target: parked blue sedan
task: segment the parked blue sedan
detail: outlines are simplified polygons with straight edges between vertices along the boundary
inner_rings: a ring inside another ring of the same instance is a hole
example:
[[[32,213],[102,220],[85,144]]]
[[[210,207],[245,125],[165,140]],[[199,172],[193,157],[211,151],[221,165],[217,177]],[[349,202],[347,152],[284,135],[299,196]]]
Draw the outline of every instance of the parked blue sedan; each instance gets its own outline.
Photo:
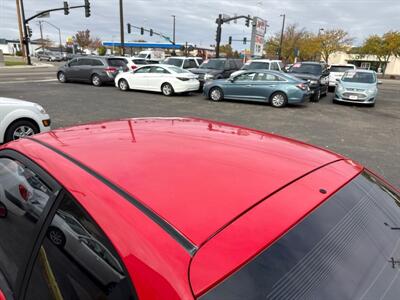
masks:
[[[309,99],[310,94],[310,90],[307,82],[303,81],[285,73],[275,71],[259,70],[250,70],[228,79],[215,80],[206,82],[203,89],[203,94],[213,101],[220,101],[224,99],[237,100],[246,100],[270,103],[274,107],[280,108],[285,106],[289,103],[302,103]]]

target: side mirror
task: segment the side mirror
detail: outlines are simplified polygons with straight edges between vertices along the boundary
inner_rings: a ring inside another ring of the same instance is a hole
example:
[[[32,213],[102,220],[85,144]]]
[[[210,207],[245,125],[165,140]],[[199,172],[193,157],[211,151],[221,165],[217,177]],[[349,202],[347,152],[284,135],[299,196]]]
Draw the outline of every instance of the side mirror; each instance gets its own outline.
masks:
[[[235,77],[231,77],[227,80],[232,83],[235,81]]]

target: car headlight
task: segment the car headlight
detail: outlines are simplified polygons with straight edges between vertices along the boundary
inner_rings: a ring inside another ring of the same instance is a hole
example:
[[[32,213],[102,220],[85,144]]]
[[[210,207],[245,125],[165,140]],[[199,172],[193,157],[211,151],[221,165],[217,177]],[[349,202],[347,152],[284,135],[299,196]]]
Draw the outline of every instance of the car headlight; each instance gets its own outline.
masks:
[[[318,83],[318,81],[316,80],[311,80],[310,83],[312,85],[317,85]]]
[[[214,78],[214,75],[210,74],[206,74],[204,78],[205,80],[209,80]]]
[[[375,87],[371,87],[373,88],[369,88],[367,91],[368,94],[375,94],[377,92],[377,88]]]
[[[34,106],[40,113],[45,114],[46,114],[46,112],[44,108],[38,104],[34,104]]]
[[[339,92],[343,92],[344,91],[344,87],[340,84],[338,84],[337,87],[337,91]]]

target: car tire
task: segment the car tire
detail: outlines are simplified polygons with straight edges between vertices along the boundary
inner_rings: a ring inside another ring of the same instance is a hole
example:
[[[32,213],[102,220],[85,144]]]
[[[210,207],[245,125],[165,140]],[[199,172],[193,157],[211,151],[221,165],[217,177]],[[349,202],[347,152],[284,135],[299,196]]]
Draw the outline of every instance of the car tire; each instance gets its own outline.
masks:
[[[326,97],[328,94],[329,87],[326,87],[325,92],[321,94],[321,97]]]
[[[287,95],[281,92],[276,92],[272,94],[269,101],[271,105],[272,106],[276,108],[281,108],[286,106],[288,102]]]
[[[124,79],[120,79],[118,82],[118,86],[121,91],[128,91],[130,89],[129,86],[128,82]]]
[[[67,80],[66,76],[64,72],[60,71],[59,73],[58,71],[57,78],[60,83],[66,83],[67,81]]]
[[[102,85],[102,82],[100,76],[97,74],[93,74],[91,78],[91,81],[92,85],[98,87]]]
[[[20,120],[14,122],[7,128],[5,133],[4,142],[8,142],[19,139],[20,138],[33,135],[39,133],[39,129],[37,125],[32,121],[28,120]]]
[[[163,83],[165,84],[162,84],[161,89],[163,95],[166,96],[172,96],[174,94],[174,90],[171,84],[167,83]]]
[[[48,230],[47,232],[47,236],[52,243],[56,246],[60,248],[62,248],[65,246],[66,240],[65,234],[59,229],[55,227],[51,226]]]
[[[224,95],[222,89],[218,87],[214,87],[210,89],[209,94],[209,99],[215,102],[222,101],[224,99]]]
[[[317,93],[313,95],[311,99],[311,102],[319,102],[319,101],[321,97],[321,90],[319,89],[315,92]]]

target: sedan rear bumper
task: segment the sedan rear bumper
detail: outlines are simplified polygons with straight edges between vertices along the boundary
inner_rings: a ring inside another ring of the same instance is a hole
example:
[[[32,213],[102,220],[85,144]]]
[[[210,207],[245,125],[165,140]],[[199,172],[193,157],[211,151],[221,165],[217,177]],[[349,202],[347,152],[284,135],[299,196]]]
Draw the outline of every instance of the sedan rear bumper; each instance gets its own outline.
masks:
[[[174,91],[177,93],[181,93],[194,91],[198,91],[200,86],[200,82],[197,80],[191,80],[189,81],[183,81],[173,85]]]

